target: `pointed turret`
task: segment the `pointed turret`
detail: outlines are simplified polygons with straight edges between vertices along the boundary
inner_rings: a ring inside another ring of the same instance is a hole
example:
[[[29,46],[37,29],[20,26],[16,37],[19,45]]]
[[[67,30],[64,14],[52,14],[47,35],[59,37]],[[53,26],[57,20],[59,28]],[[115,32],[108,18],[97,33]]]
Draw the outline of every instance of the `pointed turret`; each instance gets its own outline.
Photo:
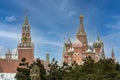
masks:
[[[65,45],[71,45],[72,43],[70,38],[69,36],[65,42]]]
[[[7,59],[11,59],[12,57],[12,55],[10,49],[8,49],[8,51],[6,53],[6,57]]]
[[[28,19],[27,12],[29,11],[26,10],[25,12],[26,16],[24,21],[24,25],[28,25]]]
[[[80,15],[80,26],[78,31],[77,34],[86,34],[84,28],[83,21],[83,17],[84,19],[83,15]]]
[[[65,40],[64,38],[63,50],[63,56],[66,51]]]
[[[83,15],[80,15],[80,25],[76,36],[78,37],[76,38],[82,42],[82,44],[87,44],[87,38],[85,30],[84,31],[83,18],[84,18]]]
[[[102,45],[99,55],[101,56],[99,56],[100,58],[101,59],[105,59],[105,56],[104,45]]]
[[[66,50],[65,44],[64,42],[63,49],[63,53],[67,51]]]
[[[103,45],[103,43],[100,39],[99,35],[98,35],[96,40],[93,44],[93,45],[95,49],[96,54],[97,53],[100,53],[100,51]],[[100,54],[98,54],[98,55],[99,55]]]
[[[21,42],[25,44],[26,42],[29,47],[31,44],[31,38],[30,31],[30,27],[28,23],[28,20],[27,11],[26,9],[26,14],[23,26],[22,27],[22,33]]]
[[[24,25],[28,25],[28,16],[26,15],[24,23]]]
[[[64,55],[66,54],[66,50],[65,41],[65,37],[64,39],[63,49],[62,56],[62,60],[64,63]]]
[[[97,39],[99,41],[101,41],[99,36],[98,34]]]
[[[114,49],[112,49],[111,57],[112,61],[113,59],[115,63],[115,58]]]
[[[47,51],[46,56],[46,60],[44,66],[46,70],[47,74],[50,69],[49,64],[50,64],[49,55],[49,54]]]
[[[70,39],[70,38],[69,36],[65,42],[66,51],[67,51],[72,47],[72,43]]]
[[[50,63],[49,57],[49,53],[47,51],[46,56],[46,63],[50,64],[48,63]]]

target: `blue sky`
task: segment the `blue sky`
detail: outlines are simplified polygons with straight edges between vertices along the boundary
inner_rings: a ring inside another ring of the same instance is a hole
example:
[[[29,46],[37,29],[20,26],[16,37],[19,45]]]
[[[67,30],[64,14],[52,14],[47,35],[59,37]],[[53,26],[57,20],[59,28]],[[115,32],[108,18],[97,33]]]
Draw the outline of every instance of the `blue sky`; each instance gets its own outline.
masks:
[[[76,33],[79,26],[79,15],[83,13],[84,19],[84,26],[87,34],[88,40],[89,41],[93,42],[96,40],[96,36],[99,34],[103,42],[104,42],[106,57],[110,57],[112,48],[114,48],[115,54],[117,61],[120,61],[120,12],[119,7],[120,9],[120,1],[118,0],[19,0],[21,1],[15,0],[0,0],[0,55],[6,54],[5,53],[8,48],[12,50],[16,48],[18,43],[19,43],[21,36],[21,28],[24,21],[25,13],[24,14],[25,9],[29,9],[28,10],[29,23],[31,27],[31,31],[32,39],[35,45],[35,58],[40,57],[41,59],[45,59],[45,56],[46,52],[50,52],[50,58],[56,58],[57,60],[61,60],[62,58],[62,48],[63,46],[64,38],[70,36],[73,41],[75,38]]]

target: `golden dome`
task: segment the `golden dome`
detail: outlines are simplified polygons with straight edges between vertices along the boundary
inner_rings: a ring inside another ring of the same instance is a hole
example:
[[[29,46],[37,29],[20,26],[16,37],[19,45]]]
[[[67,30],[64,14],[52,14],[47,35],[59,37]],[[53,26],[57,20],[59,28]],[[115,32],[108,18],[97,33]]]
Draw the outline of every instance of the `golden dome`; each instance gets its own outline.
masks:
[[[83,15],[80,15],[80,19],[83,19],[84,18]]]

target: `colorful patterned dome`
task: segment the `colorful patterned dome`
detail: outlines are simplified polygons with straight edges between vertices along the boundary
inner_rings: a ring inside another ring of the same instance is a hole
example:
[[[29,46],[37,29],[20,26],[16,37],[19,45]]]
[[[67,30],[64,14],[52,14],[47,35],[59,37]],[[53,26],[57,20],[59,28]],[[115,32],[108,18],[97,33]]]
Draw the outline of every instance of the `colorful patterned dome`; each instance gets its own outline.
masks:
[[[77,39],[73,42],[72,46],[75,47],[82,47],[82,42],[81,42]]]

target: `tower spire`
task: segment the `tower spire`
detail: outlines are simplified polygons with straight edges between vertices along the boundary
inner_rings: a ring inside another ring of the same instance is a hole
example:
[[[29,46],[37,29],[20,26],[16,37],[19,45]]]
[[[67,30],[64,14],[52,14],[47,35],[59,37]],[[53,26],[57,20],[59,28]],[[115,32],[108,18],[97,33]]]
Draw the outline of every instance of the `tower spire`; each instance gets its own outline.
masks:
[[[65,37],[64,39],[63,50],[63,54],[66,50],[65,43]]]
[[[84,18],[83,15],[80,15],[80,25],[76,36],[78,40],[79,40],[83,43],[81,44],[87,44],[87,38],[85,30],[84,31],[83,18]]]
[[[85,32],[83,24],[83,17],[84,19],[83,15],[80,15],[80,26],[78,31],[77,34],[85,34]]]
[[[46,56],[46,62],[49,63],[50,63],[49,57],[49,53],[47,51]]]
[[[102,43],[101,48],[101,52],[100,50],[101,58],[101,59],[105,59],[105,55],[104,46]]]
[[[28,13],[28,10],[26,8],[25,13],[25,18],[24,25],[28,25],[28,15],[27,17]]]
[[[111,58],[112,59],[115,61],[115,58],[114,49],[112,49]]]
[[[97,37],[98,42],[99,41],[101,41],[100,38],[99,34]]]
[[[22,33],[21,42],[25,43],[29,43],[29,46],[31,44],[31,40],[30,29],[30,25],[28,23],[28,18],[27,14],[28,10],[26,8],[25,13],[25,18],[24,23],[22,27]]]

